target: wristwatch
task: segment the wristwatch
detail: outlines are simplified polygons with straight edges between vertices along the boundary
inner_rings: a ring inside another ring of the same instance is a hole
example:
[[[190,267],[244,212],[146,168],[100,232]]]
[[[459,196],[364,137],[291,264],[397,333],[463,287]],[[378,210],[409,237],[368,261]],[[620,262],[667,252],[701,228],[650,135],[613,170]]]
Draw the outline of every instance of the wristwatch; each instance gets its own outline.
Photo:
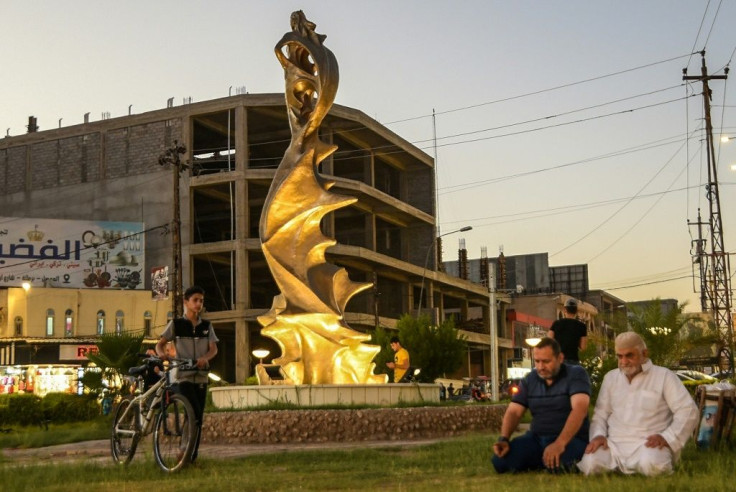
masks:
[[[504,442],[506,443],[510,443],[509,438],[508,438],[504,436],[500,436],[497,440],[498,443]]]

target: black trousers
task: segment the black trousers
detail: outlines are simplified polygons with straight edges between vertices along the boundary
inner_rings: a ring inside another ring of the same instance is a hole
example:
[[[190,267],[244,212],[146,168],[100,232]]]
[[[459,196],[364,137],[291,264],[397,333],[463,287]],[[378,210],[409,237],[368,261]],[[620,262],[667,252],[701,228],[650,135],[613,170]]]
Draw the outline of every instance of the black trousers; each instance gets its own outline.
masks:
[[[197,459],[201,435],[201,431],[203,420],[203,415],[206,402],[207,390],[207,383],[196,383],[183,381],[185,382],[179,382],[179,392],[188,399],[194,409],[196,420],[197,434],[195,444],[192,455],[192,461]]]

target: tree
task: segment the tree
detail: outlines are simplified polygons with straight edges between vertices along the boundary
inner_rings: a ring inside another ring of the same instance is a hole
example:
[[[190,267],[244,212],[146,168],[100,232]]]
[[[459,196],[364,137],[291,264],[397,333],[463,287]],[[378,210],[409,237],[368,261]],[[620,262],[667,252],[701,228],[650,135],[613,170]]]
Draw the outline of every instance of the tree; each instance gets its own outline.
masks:
[[[629,310],[629,326],[644,339],[647,346],[650,358],[654,364],[666,367],[677,367],[687,351],[697,345],[706,341],[702,335],[697,333],[688,333],[684,329],[689,321],[682,315],[687,303],[682,303],[667,312],[663,311],[660,299],[656,298],[642,307],[632,306]]]
[[[97,374],[88,371],[82,383],[93,391],[101,391],[104,386],[103,380],[121,382],[120,393],[124,394],[130,386],[125,383],[129,368],[139,364],[139,355],[142,350],[143,335],[136,336],[125,333],[119,334],[102,334],[97,344],[98,354],[87,354],[88,359],[100,368],[102,372]],[[111,392],[116,393],[113,388]]]
[[[397,322],[398,336],[403,347],[407,349],[410,355],[411,367],[422,369],[418,377],[419,382],[432,382],[437,378],[456,371],[462,366],[463,360],[467,352],[467,344],[464,337],[460,337],[452,319],[445,320],[437,326],[432,325],[429,315],[422,315],[417,318],[405,313]],[[389,345],[390,336],[382,327],[378,327],[372,334],[372,341],[383,348],[376,358],[376,373],[388,373],[385,363],[393,360],[393,353]]]

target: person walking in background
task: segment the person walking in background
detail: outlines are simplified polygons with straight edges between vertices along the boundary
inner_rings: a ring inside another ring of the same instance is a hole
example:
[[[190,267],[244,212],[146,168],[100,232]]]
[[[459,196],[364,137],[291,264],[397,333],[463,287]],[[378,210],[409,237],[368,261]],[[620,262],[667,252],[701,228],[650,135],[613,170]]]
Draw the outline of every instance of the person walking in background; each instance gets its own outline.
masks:
[[[192,462],[196,461],[200,441],[204,410],[206,401],[209,363],[218,352],[217,345],[218,340],[211,322],[199,316],[203,309],[204,291],[200,286],[192,286],[184,292],[184,316],[171,320],[167,326],[156,346],[156,352],[162,360],[168,360],[167,343],[172,342],[178,358],[195,360],[198,371],[177,371],[176,380],[179,384],[180,393],[188,399],[194,409],[197,421],[197,436],[192,455]]]
[[[571,298],[565,302],[563,318],[555,321],[550,328],[548,332],[548,336],[556,340],[560,344],[561,350],[564,355],[564,361],[569,364],[579,364],[579,351],[584,350],[587,346],[587,328],[585,324],[576,318],[578,308],[578,304],[575,299]]]
[[[399,383],[410,366],[410,357],[408,351],[402,347],[398,337],[395,336],[390,339],[390,345],[395,354],[394,355],[394,361],[386,363],[387,367],[394,370],[394,383]]]

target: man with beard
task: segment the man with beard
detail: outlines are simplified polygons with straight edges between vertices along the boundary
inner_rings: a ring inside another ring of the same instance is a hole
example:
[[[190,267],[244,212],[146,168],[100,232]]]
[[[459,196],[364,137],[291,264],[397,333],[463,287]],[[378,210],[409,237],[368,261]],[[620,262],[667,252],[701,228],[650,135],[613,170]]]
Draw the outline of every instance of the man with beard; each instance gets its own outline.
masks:
[[[515,472],[546,469],[553,471],[572,471],[576,462],[580,460],[587,445],[588,427],[587,415],[591,389],[588,375],[581,366],[565,364],[559,345],[553,338],[544,337],[533,350],[534,368],[521,382],[518,393],[512,397],[503,419],[500,437],[494,445],[492,463],[498,473]],[[514,439],[510,439],[526,409],[530,410],[532,417],[530,429],[527,433]]]
[[[605,375],[596,404],[590,431],[591,440],[585,451],[585,456],[578,466],[586,475],[616,470],[628,474],[639,473],[649,476],[670,472],[683,447],[695,428],[699,417],[697,406],[684,386],[672,371],[652,364],[648,357],[646,345],[642,338],[634,332],[624,332],[617,336],[615,346],[619,369],[610,371]]]

